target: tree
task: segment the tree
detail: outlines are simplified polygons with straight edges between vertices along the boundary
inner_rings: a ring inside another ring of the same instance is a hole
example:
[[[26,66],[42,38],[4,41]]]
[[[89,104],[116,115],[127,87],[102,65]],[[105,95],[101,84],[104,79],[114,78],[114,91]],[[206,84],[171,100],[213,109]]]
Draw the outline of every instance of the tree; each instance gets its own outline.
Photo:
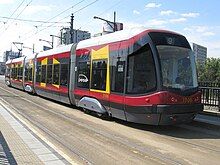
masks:
[[[199,82],[208,82],[219,83],[220,81],[220,58],[207,58],[206,62],[203,64],[197,64],[198,78]]]

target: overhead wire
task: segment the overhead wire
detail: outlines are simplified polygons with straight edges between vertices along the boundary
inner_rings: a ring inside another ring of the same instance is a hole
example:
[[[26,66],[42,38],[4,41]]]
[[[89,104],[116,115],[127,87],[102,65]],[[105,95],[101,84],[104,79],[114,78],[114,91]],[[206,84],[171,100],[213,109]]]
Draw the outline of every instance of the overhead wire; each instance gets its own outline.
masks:
[[[72,6],[64,10],[58,14],[47,20],[48,21],[49,21],[57,17],[71,9],[83,2],[86,0],[82,0]],[[37,26],[39,27],[43,25],[44,24],[40,24],[40,25]]]
[[[9,19],[12,18],[12,17],[15,13],[21,6],[24,2],[26,0],[23,0],[14,11],[8,18],[8,19],[4,24],[8,23]]]
[[[13,18],[2,16],[0,16],[0,18],[7,19],[16,20],[17,21],[30,22],[44,23],[69,23],[67,22],[60,22],[52,21],[54,22],[50,21],[52,22],[47,21],[35,20],[25,19]],[[0,21],[1,22],[6,22],[4,21]]]
[[[84,9],[90,6],[100,0],[96,0],[94,1],[79,9],[72,13],[73,14],[77,14],[75,13],[79,12]],[[54,23],[50,25],[49,25],[42,29],[41,29],[34,34],[35,35],[41,32],[42,31],[43,31],[49,28],[50,26],[51,28],[54,24]],[[59,20],[60,21],[61,21],[71,16],[69,15]],[[32,37],[34,35],[31,35],[31,36],[24,39],[25,40],[26,40]]]
[[[119,0],[119,1],[111,6],[100,13],[96,15],[98,16],[102,15],[114,7],[118,6],[122,1],[123,0]],[[76,30],[78,30],[82,29],[82,27],[86,26],[92,22],[94,20],[92,20],[90,21],[85,24],[81,26]]]
[[[24,12],[27,7],[31,4],[33,0],[30,0],[29,2],[21,11],[15,18],[16,19]],[[21,7],[25,0],[23,0],[16,9],[11,15],[11,17],[15,14],[17,10]],[[0,37],[7,31],[11,24],[13,24],[13,22],[7,26],[5,30],[5,31],[0,34]]]
[[[30,1],[21,11],[15,18],[16,19],[24,12],[27,7],[31,4],[33,0],[30,0]],[[12,23],[10,24],[6,27],[5,31],[7,31],[7,30],[10,26]]]
[[[79,1],[79,2],[64,10],[58,14],[47,20],[45,21],[48,22],[53,19],[68,11],[81,3],[85,1],[86,0],[83,0]],[[39,25],[35,25],[34,27],[38,28],[42,26],[43,26],[44,23],[43,23]],[[23,35],[25,36],[31,33],[33,30],[31,30],[26,33]],[[29,38],[31,37],[26,37],[25,40],[28,38]]]

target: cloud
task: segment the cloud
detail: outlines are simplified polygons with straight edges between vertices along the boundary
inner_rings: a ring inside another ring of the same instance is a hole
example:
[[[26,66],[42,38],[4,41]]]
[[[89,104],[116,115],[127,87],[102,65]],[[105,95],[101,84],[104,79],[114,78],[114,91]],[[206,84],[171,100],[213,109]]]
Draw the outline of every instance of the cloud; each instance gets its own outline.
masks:
[[[181,14],[182,17],[193,18],[195,18],[199,16],[201,14],[197,13],[190,13],[192,12],[188,13]]]
[[[220,32],[220,27],[216,26],[190,26],[184,28],[182,33],[185,35],[189,42],[193,42],[206,47],[208,48],[208,57],[213,57],[218,58],[216,57],[220,58],[220,41],[218,37],[217,37]]]
[[[202,34],[204,36],[215,36],[215,34],[216,33],[209,31]]]
[[[30,15],[40,12],[48,12],[52,11],[53,6],[41,5],[33,5],[31,6],[30,6],[27,8],[26,9],[24,13],[24,14],[29,15]]]
[[[184,30],[185,31],[195,32],[200,33],[206,32],[212,28],[205,26],[191,26],[189,27],[185,27]]]
[[[141,24],[133,22],[125,22],[123,23],[124,29],[127,29],[137,27],[143,27],[143,24]]]
[[[141,13],[139,11],[135,10],[133,10],[133,14],[139,15]]]
[[[184,28],[184,31],[187,31],[194,34],[197,33],[202,36],[210,37],[211,36],[215,36],[215,33],[211,30],[213,30],[213,27],[203,26],[190,26],[192,27],[188,27]]]
[[[162,11],[161,10],[160,15],[170,15],[175,14],[177,13],[171,10],[164,10],[166,11]]]
[[[147,9],[154,8],[158,8],[162,6],[162,4],[150,3],[146,4],[145,7]]]
[[[147,27],[148,26],[159,26],[167,24],[167,21],[160,19],[162,20],[156,19],[152,19],[146,22]]]
[[[0,0],[0,4],[10,4],[14,3],[14,0]]]
[[[172,23],[178,23],[187,21],[187,19],[185,18],[179,18],[175,19],[170,19],[169,22]]]

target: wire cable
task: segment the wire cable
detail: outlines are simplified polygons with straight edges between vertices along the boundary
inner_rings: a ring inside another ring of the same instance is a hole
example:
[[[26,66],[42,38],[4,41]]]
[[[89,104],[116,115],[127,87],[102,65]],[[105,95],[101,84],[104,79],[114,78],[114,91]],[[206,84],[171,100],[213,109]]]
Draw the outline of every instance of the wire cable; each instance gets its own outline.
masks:
[[[81,3],[85,1],[86,0],[83,0],[79,1],[79,2],[64,10],[58,14],[47,20],[44,22],[48,22],[53,19],[68,11]],[[43,26],[44,23],[43,23],[39,25],[35,25],[34,27],[38,28]],[[23,35],[25,36],[32,32],[34,30],[31,30],[26,33]],[[27,38],[31,38],[29,37],[25,38],[25,41]],[[36,31],[35,35],[37,33]]]
[[[27,7],[31,4],[33,0],[31,0],[21,11],[15,18],[16,19],[24,12]],[[5,30],[2,34],[7,31],[11,24],[12,26],[13,22],[12,21],[12,23],[8,25],[5,29]]]
[[[119,1],[111,6],[105,10],[98,14],[97,15],[97,16],[101,16],[102,15],[114,7],[118,6],[122,1],[123,0],[119,0]],[[81,26],[76,30],[78,30],[83,29],[81,28],[88,25],[93,21],[90,21],[85,24]]]
[[[2,16],[0,16],[0,18],[7,19],[9,19],[19,21],[28,22],[32,22],[45,23],[70,23],[68,22],[55,22],[57,21],[52,22],[46,21],[36,20],[22,19],[17,18],[13,18]],[[2,21],[0,22],[4,22],[6,21]]]
[[[24,2],[26,0],[23,0],[14,11],[10,16],[9,18],[8,16],[8,19],[5,23],[5,24],[8,23],[9,19],[12,18],[12,17],[15,13],[21,6]]]
[[[73,14],[75,14],[86,8],[90,6],[100,0],[96,0],[83,7],[79,9],[72,13]],[[54,24],[54,23],[50,25],[49,25],[42,29],[41,29],[34,34],[35,35],[41,32],[42,31],[43,31],[49,28],[50,26],[51,28]],[[70,15],[67,16],[63,18],[58,21],[59,22],[71,16],[68,16]],[[24,39],[24,41],[34,36],[32,34],[31,36]]]
[[[66,9],[58,14],[47,20],[48,21],[49,21],[55,18],[68,11],[81,3],[85,1],[86,0],[82,0],[80,1],[74,5]],[[43,24],[39,25],[37,26],[39,27],[43,25]]]

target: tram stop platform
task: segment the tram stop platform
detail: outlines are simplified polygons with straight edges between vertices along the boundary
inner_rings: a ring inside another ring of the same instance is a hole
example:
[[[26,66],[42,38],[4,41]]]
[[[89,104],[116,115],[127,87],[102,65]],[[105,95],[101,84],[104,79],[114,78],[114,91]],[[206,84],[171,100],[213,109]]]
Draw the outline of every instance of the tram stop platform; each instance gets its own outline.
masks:
[[[220,126],[220,112],[218,107],[204,106],[204,110],[198,114],[197,115],[195,119],[193,120],[201,122],[215,125]]]
[[[19,121],[8,111],[6,107],[3,106],[0,101],[0,165],[6,165],[11,164],[9,165],[23,164],[38,164],[55,165],[70,164],[54,150],[49,146],[38,138],[38,137]]]

